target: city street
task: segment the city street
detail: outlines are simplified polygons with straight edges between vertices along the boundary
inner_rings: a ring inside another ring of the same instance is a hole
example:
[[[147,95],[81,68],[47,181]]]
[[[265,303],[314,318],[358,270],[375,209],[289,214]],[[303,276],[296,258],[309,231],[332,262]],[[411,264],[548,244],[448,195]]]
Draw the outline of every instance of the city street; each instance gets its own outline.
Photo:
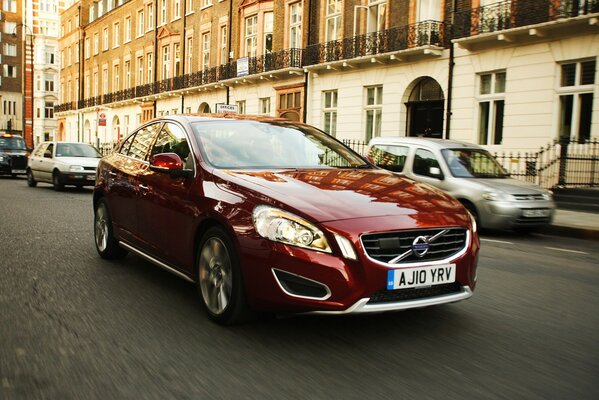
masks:
[[[93,242],[92,189],[55,191],[48,184],[39,184],[37,188],[28,188],[25,179],[0,178],[0,399],[351,399],[598,399],[599,393],[599,252],[597,242],[549,236],[483,233],[477,288],[471,299],[455,304],[388,314],[337,317],[309,316],[280,317],[232,327],[221,327],[209,321],[202,308],[194,286],[131,254],[113,263],[98,257]]]

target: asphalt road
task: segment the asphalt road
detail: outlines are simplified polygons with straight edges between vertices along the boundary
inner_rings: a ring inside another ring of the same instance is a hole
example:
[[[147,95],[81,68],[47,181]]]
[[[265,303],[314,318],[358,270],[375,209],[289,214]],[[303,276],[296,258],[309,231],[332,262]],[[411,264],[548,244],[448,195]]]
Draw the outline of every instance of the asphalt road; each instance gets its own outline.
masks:
[[[461,303],[396,313],[347,317],[297,316],[226,328],[211,323],[204,314],[193,286],[132,255],[116,263],[99,259],[93,246],[91,189],[54,192],[48,184],[29,189],[24,179],[0,178],[0,399],[368,399],[373,398],[442,399],[599,399],[599,251],[596,242],[536,235],[484,234],[482,243],[476,296]]]

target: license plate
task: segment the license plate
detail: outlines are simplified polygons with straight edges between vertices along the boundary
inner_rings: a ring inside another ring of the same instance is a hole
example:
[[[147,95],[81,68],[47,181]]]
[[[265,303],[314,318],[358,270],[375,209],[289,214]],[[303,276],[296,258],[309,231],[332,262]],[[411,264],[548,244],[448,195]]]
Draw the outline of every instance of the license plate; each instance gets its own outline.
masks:
[[[432,286],[442,284],[455,282],[456,267],[455,264],[442,264],[444,265],[425,266],[427,267],[401,269],[388,271],[387,290],[411,288],[425,286]]]
[[[90,180],[95,180],[95,175],[88,175],[86,178],[86,179],[92,181]]]
[[[10,172],[13,174],[24,174],[27,172],[24,170],[18,169],[14,169]]]
[[[550,215],[550,210],[546,209],[534,209],[530,210],[523,210],[523,216],[526,217],[546,217]]]

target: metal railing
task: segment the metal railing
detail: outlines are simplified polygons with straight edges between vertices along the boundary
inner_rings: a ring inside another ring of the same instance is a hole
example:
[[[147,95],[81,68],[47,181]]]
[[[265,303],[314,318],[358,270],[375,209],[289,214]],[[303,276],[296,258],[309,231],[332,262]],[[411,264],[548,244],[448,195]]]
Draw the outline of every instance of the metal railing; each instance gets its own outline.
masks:
[[[539,151],[523,152],[495,152],[494,155],[497,160],[513,178],[536,184],[548,189],[559,187],[594,187],[599,186],[599,139],[593,139],[579,142],[562,139],[543,147]],[[367,142],[360,140],[351,140],[343,139],[343,143],[362,155],[366,155]]]

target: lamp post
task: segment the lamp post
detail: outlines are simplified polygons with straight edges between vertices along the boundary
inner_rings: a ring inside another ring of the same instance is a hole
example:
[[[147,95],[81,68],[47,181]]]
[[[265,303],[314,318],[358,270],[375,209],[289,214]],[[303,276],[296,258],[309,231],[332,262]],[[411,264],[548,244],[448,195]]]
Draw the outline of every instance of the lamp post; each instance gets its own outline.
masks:
[[[23,40],[23,48],[22,52],[23,56],[22,81],[23,96],[22,107],[22,129],[24,138],[27,146],[33,149],[34,145],[33,134],[34,136],[34,37],[32,29],[27,25],[23,23],[20,23],[16,25],[12,34],[13,38],[17,36],[16,32],[19,27],[22,27],[24,32],[25,40]],[[27,137],[26,132],[26,124],[27,120],[26,115],[26,96],[27,92],[26,87],[26,74],[27,62],[26,49],[27,35],[30,35],[30,47],[31,87],[30,91],[31,99],[31,133],[30,137]],[[29,33],[26,32],[27,29]]]

